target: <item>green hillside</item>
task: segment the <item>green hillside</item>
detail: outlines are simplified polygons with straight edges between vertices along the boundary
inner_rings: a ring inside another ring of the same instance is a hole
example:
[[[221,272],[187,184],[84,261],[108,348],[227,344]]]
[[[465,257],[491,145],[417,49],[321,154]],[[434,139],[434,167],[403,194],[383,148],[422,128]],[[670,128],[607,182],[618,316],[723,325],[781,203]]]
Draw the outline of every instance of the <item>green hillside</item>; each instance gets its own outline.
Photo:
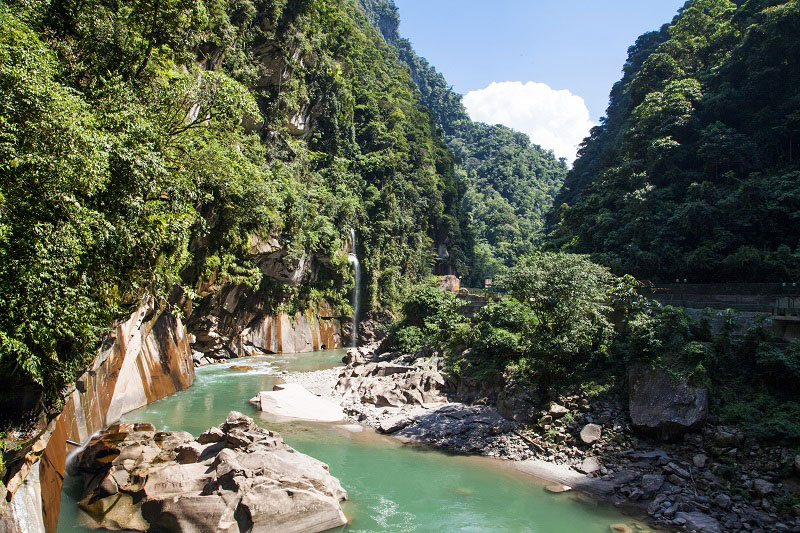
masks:
[[[659,32],[642,35],[630,50],[622,80],[614,86],[606,119],[585,142],[557,204],[561,221],[551,240],[555,248],[593,253],[595,258],[620,272],[664,280],[683,279],[698,282],[723,281],[742,282],[795,280],[800,273],[800,148],[800,7],[795,1],[757,0],[736,3],[726,0],[691,0],[673,21]]]

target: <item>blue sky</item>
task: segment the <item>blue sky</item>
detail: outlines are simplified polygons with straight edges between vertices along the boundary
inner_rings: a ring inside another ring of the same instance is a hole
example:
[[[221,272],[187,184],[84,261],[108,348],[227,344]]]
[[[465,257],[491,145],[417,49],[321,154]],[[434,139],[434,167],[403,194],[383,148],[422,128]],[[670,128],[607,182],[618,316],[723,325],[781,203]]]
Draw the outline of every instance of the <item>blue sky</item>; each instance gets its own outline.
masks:
[[[639,35],[669,22],[685,0],[493,0],[395,0],[401,16],[400,34],[411,40],[416,51],[442,72],[456,91],[462,94],[487,88],[493,82],[535,82],[540,85],[493,86],[492,91],[477,94],[468,108],[473,118],[491,122],[493,110],[498,110],[498,101],[506,102],[510,98],[536,98],[539,107],[530,113],[539,114],[554,106],[577,105],[579,101],[562,92],[553,103],[548,100],[545,88],[564,90],[584,99],[590,122],[595,122],[604,114],[611,85],[619,79],[628,48]],[[575,115],[571,129],[581,129],[587,122]],[[505,109],[507,116],[519,115],[511,105]],[[507,124],[525,131],[523,124]],[[546,136],[538,141],[544,146],[548,141]],[[581,113],[576,108],[566,114]]]

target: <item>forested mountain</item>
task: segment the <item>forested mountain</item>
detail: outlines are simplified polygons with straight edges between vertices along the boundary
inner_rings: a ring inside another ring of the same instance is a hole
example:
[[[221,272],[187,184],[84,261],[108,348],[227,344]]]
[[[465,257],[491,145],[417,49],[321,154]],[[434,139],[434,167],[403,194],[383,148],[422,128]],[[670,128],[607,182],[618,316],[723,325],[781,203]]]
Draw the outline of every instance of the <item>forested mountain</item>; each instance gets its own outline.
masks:
[[[595,258],[621,272],[630,272],[639,277],[699,281],[782,281],[800,276],[800,73],[800,6],[797,1],[761,0],[689,0],[672,22],[660,31],[642,35],[630,49],[622,80],[613,87],[607,118],[587,137],[557,203],[571,204],[561,208],[562,221],[553,235],[552,245],[561,249],[595,253]]]
[[[488,125],[471,121],[458,94],[449,87],[444,77],[414,51],[409,41],[400,37],[398,30],[400,19],[397,9],[392,0],[359,0],[362,9],[370,21],[395,48],[400,59],[408,66],[425,104],[432,112],[443,131],[448,145],[457,158],[459,169],[467,178],[468,190],[466,208],[471,217],[475,235],[475,258],[471,276],[465,283],[478,284],[486,277],[493,277],[501,268],[513,265],[519,256],[530,253],[542,242],[545,217],[564,179],[567,169],[565,162],[557,159],[551,152],[532,144],[526,135],[499,125]]]
[[[164,301],[177,286],[191,299],[204,281],[241,284],[263,292],[276,309],[297,309],[324,299],[348,315],[353,279],[346,255],[351,227],[358,232],[358,252],[365,270],[365,303],[369,309],[391,310],[411,283],[432,271],[434,238],[446,238],[451,268],[464,275],[471,250],[462,208],[465,188],[454,171],[453,160],[405,67],[349,0],[133,0],[54,0],[33,2],[0,1],[0,370],[13,390],[32,386],[55,398],[95,352],[102,333],[147,293]],[[256,263],[255,256],[267,254],[292,272],[290,281]]]

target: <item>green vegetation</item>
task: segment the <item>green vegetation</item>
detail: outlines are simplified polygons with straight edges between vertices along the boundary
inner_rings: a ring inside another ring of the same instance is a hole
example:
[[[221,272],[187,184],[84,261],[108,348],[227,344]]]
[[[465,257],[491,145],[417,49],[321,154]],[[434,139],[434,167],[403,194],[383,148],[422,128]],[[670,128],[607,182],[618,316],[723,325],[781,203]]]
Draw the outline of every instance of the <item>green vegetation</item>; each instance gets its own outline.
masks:
[[[581,390],[597,394],[614,390],[621,392],[629,366],[636,361],[646,361],[696,385],[707,386],[711,391],[712,411],[722,422],[741,426],[749,437],[765,440],[779,439],[794,443],[800,442],[800,404],[794,391],[800,386],[800,343],[778,340],[762,327],[754,327],[743,335],[734,335],[733,314],[724,318],[722,332],[712,333],[710,316],[694,321],[683,310],[644,300],[635,293],[635,281],[628,276],[619,278],[582,256],[568,254],[538,253],[522,260],[498,281],[507,294],[501,300],[487,304],[471,319],[460,315],[457,297],[426,286],[413,292],[404,307],[405,317],[392,327],[388,347],[422,355],[439,354],[450,372],[464,377],[532,388],[543,401]]]
[[[506,381],[534,385],[543,391],[564,380],[580,380],[585,370],[607,359],[613,335],[612,311],[627,305],[628,278],[615,278],[604,267],[591,263],[586,257],[567,254],[539,253],[521,259],[519,263],[498,280],[498,285],[507,293],[500,301],[488,303],[472,319],[461,316],[455,295],[440,293],[431,288],[422,288],[414,291],[404,307],[405,318],[394,326],[390,340],[399,349],[419,348],[412,343],[403,343],[408,339],[424,339],[424,344],[444,355],[451,370],[458,374],[488,379],[502,376]]]
[[[366,282],[363,291],[368,309],[390,311],[416,280],[429,274],[434,264],[433,238],[442,233],[448,237],[451,267],[464,276],[471,251],[462,205],[465,189],[454,169],[453,161],[404,66],[347,0],[175,0],[118,2],[111,0],[26,2],[0,1],[0,274],[0,370],[19,397],[7,398],[9,405],[27,410],[43,395],[46,406],[56,408],[63,392],[96,352],[103,332],[148,293],[163,303],[176,285],[192,296],[198,282],[209,279],[247,285],[279,305],[301,307],[323,298],[347,312],[353,276],[344,251],[350,227],[356,227]],[[254,254],[259,242],[277,238],[285,262],[310,264],[305,284],[283,284],[258,267]]]
[[[401,351],[441,355],[455,374],[527,385],[545,394],[561,386],[608,390],[634,359],[644,359],[711,388],[722,420],[740,420],[758,437],[800,440],[799,403],[785,392],[800,386],[800,347],[773,339],[758,327],[743,337],[711,333],[708,324],[637,298],[632,279],[611,274],[630,271],[641,277],[711,281],[782,280],[800,274],[800,148],[800,7],[776,0],[690,0],[671,24],[638,39],[612,92],[606,120],[591,132],[556,204],[564,203],[548,245],[557,250],[584,254],[538,252],[547,212],[566,175],[566,164],[507,127],[473,123],[447,82],[397,34],[398,14],[391,0],[45,0],[0,0],[0,370],[14,394],[0,399],[0,418],[59,406],[60,399],[97,350],[103,333],[149,294],[166,308],[176,292],[197,299],[198,286],[230,283],[247,286],[273,309],[303,310],[325,299],[346,314],[354,279],[345,253],[350,229],[355,228],[365,277],[364,302],[367,312],[404,312],[389,339]],[[465,286],[495,276],[507,295],[466,319],[455,296],[420,282],[442,269],[464,277]],[[303,276],[291,283],[258,261],[265,248]]]
[[[628,322],[625,335],[621,340],[620,349],[630,354],[639,356],[667,369],[676,376],[710,388],[713,410],[722,422],[742,427],[749,436],[761,440],[784,439],[795,443],[800,442],[800,404],[794,391],[800,384],[800,342],[791,342],[776,338],[765,328],[758,325],[741,335],[734,335],[733,313],[729,313],[724,319],[722,331],[713,335],[708,316],[694,321],[680,309],[654,307],[645,312],[635,313]]]
[[[484,278],[493,277],[506,268],[513,266],[519,256],[533,253],[543,240],[545,218],[566,174],[566,163],[556,158],[553,153],[531,143],[528,136],[503,126],[472,122],[461,101],[461,97],[450,88],[442,75],[424,59],[415,53],[409,41],[398,35],[399,15],[392,0],[359,0],[359,4],[370,21],[395,48],[398,56],[408,67],[421,95],[422,101],[432,112],[458,162],[458,171],[465,176],[468,187],[465,208],[471,219],[475,242],[475,255],[470,277],[463,282],[467,286],[482,286]]]
[[[546,389],[562,380],[579,375],[599,357],[604,357],[608,350],[613,327],[608,317],[613,304],[614,279],[606,269],[592,263],[583,257],[566,254],[538,253],[523,259],[497,282],[508,295],[498,302],[487,304],[478,314],[472,327],[465,328],[455,341],[459,348],[473,347],[469,356],[455,362],[463,371],[470,373],[474,367],[484,373],[487,367],[503,374],[507,380],[536,383],[539,388]]]
[[[561,221],[550,242],[557,249],[593,254],[593,258],[619,272],[628,272],[642,278],[687,279],[694,282],[787,280],[800,275],[800,234],[796,230],[800,208],[800,101],[796,89],[800,81],[800,8],[796,1],[760,0],[689,0],[671,24],[639,38],[630,49],[622,80],[613,87],[607,118],[586,139],[559,199]]]

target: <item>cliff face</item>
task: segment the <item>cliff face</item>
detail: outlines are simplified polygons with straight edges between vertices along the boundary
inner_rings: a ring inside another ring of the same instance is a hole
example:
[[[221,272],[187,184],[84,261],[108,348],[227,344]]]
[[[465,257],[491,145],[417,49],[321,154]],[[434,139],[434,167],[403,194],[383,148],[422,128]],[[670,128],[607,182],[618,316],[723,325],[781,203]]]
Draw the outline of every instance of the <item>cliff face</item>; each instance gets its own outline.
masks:
[[[153,299],[146,299],[126,321],[117,325],[107,337],[99,354],[90,368],[76,382],[74,391],[68,396],[62,412],[52,420],[24,454],[11,464],[5,482],[8,492],[5,499],[6,511],[0,518],[0,530],[14,532],[56,532],[60,502],[60,496],[67,454],[73,448],[65,441],[84,442],[94,433],[116,420],[123,414],[190,386],[195,378],[188,335],[181,320],[166,310],[158,309]]]
[[[281,293],[315,285],[330,257],[305,255],[292,259],[278,236],[262,238],[252,234],[248,238],[248,253],[266,281],[259,289],[221,279],[214,273],[209,279],[199,281],[195,287],[197,297],[193,301],[185,294],[178,298],[186,316],[194,362],[197,366],[232,358],[273,353],[298,353],[342,347],[341,323],[333,307],[326,301],[304,305],[305,310],[292,313],[283,310],[287,301],[280,297]]]
[[[154,299],[147,299],[106,337],[100,352],[89,369],[79,377],[60,414],[52,420],[21,457],[11,464],[5,482],[7,492],[0,506],[0,530],[12,533],[56,532],[67,455],[74,447],[66,441],[84,443],[94,433],[106,427],[128,412],[189,387],[194,382],[194,365],[223,359],[268,353],[292,353],[342,347],[341,325],[328,304],[323,303],[312,309],[291,316],[285,312],[270,311],[262,294],[238,285],[228,285],[216,291],[207,305],[195,309],[188,318],[193,332],[189,333],[182,321],[167,310],[157,308]]]
[[[229,285],[216,292],[209,302],[194,311],[188,322],[194,362],[199,365],[226,359],[270,353],[298,353],[342,347],[341,321],[334,315],[333,309],[325,301],[305,311],[292,314],[270,308],[263,293],[259,291],[254,292],[241,285]]]
[[[364,308],[388,311],[416,280],[430,273],[435,228],[448,227],[448,262],[464,268],[467,243],[455,238],[462,225],[463,184],[453,170],[452,158],[423,108],[406,70],[348,0],[317,2],[234,2],[225,8],[203,0],[184,10],[146,2],[109,3],[89,0],[80,4],[11,2],[12,9],[0,11],[0,73],[13,81],[0,88],[8,119],[0,125],[1,135],[14,133],[9,159],[38,162],[6,169],[0,195],[0,367],[21,418],[36,413],[36,405],[66,400],[63,413],[42,423],[36,440],[12,460],[5,481],[14,507],[0,523],[30,531],[55,527],[67,439],[81,442],[125,412],[191,385],[194,347],[199,361],[270,352],[294,352],[341,346],[341,327],[333,312],[345,313],[353,282],[345,248],[350,228],[357,230],[366,283],[362,288]],[[75,379],[121,308],[147,287],[163,302],[177,283],[189,292],[180,305],[192,328],[148,301],[110,335],[89,371]],[[14,499],[27,477],[32,498]]]

